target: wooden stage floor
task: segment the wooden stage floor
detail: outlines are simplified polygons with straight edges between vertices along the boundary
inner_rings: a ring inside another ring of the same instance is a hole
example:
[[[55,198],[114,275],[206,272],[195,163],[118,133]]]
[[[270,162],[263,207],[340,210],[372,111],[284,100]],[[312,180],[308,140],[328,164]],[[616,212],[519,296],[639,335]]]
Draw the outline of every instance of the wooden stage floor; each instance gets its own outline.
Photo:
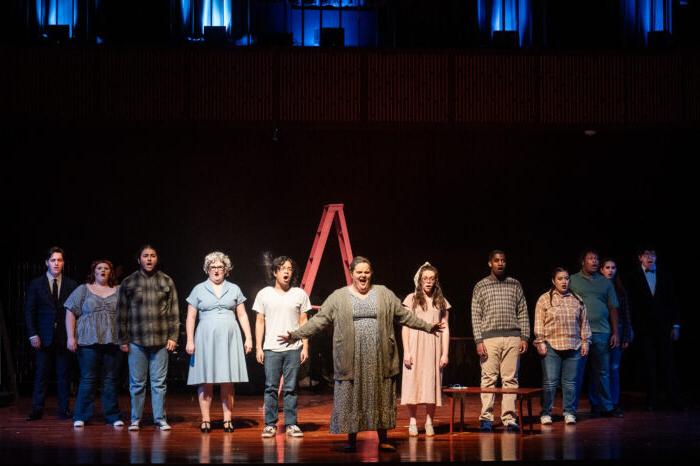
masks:
[[[500,425],[495,433],[478,433],[479,398],[468,399],[465,416],[467,423],[465,432],[449,433],[449,404],[446,398],[436,415],[436,437],[426,438],[422,429],[418,438],[408,436],[406,410],[399,405],[397,427],[390,432],[390,440],[398,447],[396,452],[377,452],[376,433],[366,432],[359,435],[358,452],[346,453],[339,451],[345,440],[345,435],[332,435],[328,433],[332,394],[319,394],[302,390],[299,401],[299,422],[306,436],[297,439],[287,438],[281,432],[273,439],[262,439],[262,396],[237,396],[234,414],[236,432],[226,434],[221,429],[220,404],[213,410],[214,430],[208,434],[199,433],[199,410],[194,392],[181,391],[168,393],[167,407],[173,430],[161,433],[148,422],[139,433],[104,425],[99,416],[83,429],[73,429],[71,420],[59,420],[54,416],[55,398],[50,396],[43,421],[25,422],[30,405],[29,398],[22,398],[13,405],[0,408],[0,463],[287,463],[422,462],[515,461],[531,463],[576,460],[587,462],[610,460],[616,462],[661,461],[665,464],[700,461],[700,413],[696,408],[685,411],[648,411],[629,408],[624,419],[580,417],[578,425],[566,427],[558,415],[552,427],[535,426],[534,432],[521,435],[501,432]],[[121,410],[126,413],[129,404],[127,395],[120,397]],[[539,413],[539,400],[533,403],[533,414]],[[560,414],[561,399],[555,403],[555,414]],[[583,404],[582,412],[587,411],[587,405]],[[146,410],[150,413],[149,398]]]

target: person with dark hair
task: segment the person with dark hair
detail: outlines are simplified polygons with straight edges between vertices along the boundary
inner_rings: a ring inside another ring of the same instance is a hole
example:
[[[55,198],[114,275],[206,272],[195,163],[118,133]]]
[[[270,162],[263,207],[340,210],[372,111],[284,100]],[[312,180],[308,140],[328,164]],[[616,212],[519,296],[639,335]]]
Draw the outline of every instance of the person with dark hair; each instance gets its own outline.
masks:
[[[46,273],[30,282],[27,292],[24,311],[27,330],[31,346],[35,349],[35,373],[32,404],[32,410],[25,420],[30,421],[42,419],[50,365],[54,365],[56,370],[58,399],[57,416],[62,419],[68,419],[72,416],[69,407],[69,353],[66,347],[65,310],[64,302],[77,286],[77,282],[63,274],[64,264],[64,251],[58,247],[51,247],[48,252],[45,262],[47,269]]]
[[[287,344],[309,337],[329,326],[333,325],[334,398],[330,426],[330,433],[348,433],[348,443],[344,451],[355,451],[357,435],[359,431],[376,430],[378,435],[378,448],[383,451],[395,451],[395,447],[388,442],[387,430],[396,427],[396,379],[400,370],[398,351],[394,334],[395,325],[404,325],[431,333],[439,332],[445,327],[443,322],[431,324],[421,319],[404,307],[394,293],[384,286],[372,284],[372,269],[368,258],[356,255],[349,265],[353,284],[336,290],[324,301],[319,312],[300,328],[277,337],[278,341]]]
[[[562,390],[564,420],[566,424],[576,424],[576,384],[579,360],[587,355],[591,336],[585,305],[581,299],[569,290],[570,277],[568,271],[560,266],[553,270],[551,278],[552,285],[549,291],[542,294],[536,304],[534,322],[534,345],[542,358],[543,392],[542,408],[540,420],[542,425],[550,425],[552,421],[552,410],[557,388],[561,380]]]
[[[154,423],[161,430],[170,430],[165,411],[166,381],[169,360],[168,353],[174,351],[177,345],[179,322],[179,305],[175,285],[171,277],[157,269],[158,256],[155,248],[148,244],[140,248],[137,259],[140,269],[125,278],[120,286],[118,298],[119,328],[119,339],[121,351],[128,353],[129,379],[131,402],[131,421],[128,429],[133,432],[140,429],[144,406],[146,385],[150,377],[152,411]]]
[[[642,354],[638,371],[644,382],[647,396],[647,409],[652,410],[658,408],[660,400],[675,408],[683,407],[673,356],[673,343],[680,339],[680,312],[677,302],[672,276],[668,270],[657,270],[657,260],[656,251],[653,247],[645,246],[638,250],[638,266],[633,268],[627,276],[626,287],[635,318],[637,348]]]
[[[611,258],[604,258],[601,262],[601,274],[613,283],[620,307],[618,315],[618,334],[620,337],[620,344],[611,350],[610,355],[610,391],[614,409],[622,411],[620,404],[621,387],[620,378],[620,368],[623,350],[628,348],[634,337],[631,321],[629,302],[626,291],[623,285],[619,275],[616,261]],[[589,399],[593,398],[591,403],[596,405],[600,404],[595,395],[595,391],[589,389]]]
[[[589,384],[589,399],[591,403],[591,416],[623,417],[622,411],[614,407],[610,392],[610,352],[619,345],[618,322],[618,314],[619,302],[612,282],[599,273],[600,260],[597,251],[589,249],[583,252],[580,257],[581,270],[570,278],[570,289],[581,298],[586,306],[587,314],[592,333],[588,356],[580,359],[577,381],[577,406],[582,386],[586,363],[590,359]]]
[[[311,310],[309,296],[297,285],[298,273],[294,261],[286,256],[278,256],[269,266],[269,285],[258,292],[252,309],[257,312],[256,323],[256,360],[265,367],[265,388],[264,397],[265,425],[262,432],[264,438],[274,437],[277,433],[279,388],[281,382],[284,399],[285,434],[292,437],[302,437],[303,433],[297,424],[297,380],[300,367],[308,358],[308,339],[305,338],[290,345],[283,345],[276,340],[277,335],[291,330],[295,330],[307,322],[307,312]]]
[[[426,405],[425,435],[429,437],[434,435],[433,423],[436,406],[442,406],[442,370],[448,363],[449,342],[448,311],[451,307],[443,294],[440,284],[437,268],[426,262],[418,270],[414,277],[415,291],[404,298],[403,305],[421,319],[431,324],[442,322],[444,326],[443,332],[437,335],[430,334],[406,327],[402,327],[402,340],[404,353],[401,389],[401,404],[407,406],[409,417],[409,436],[418,436],[417,420],[416,420],[418,404]]]
[[[124,423],[120,418],[118,403],[118,387],[117,374],[121,354],[119,350],[117,310],[118,288],[112,263],[108,260],[103,259],[92,262],[86,284],[78,286],[65,302],[66,314],[67,346],[70,351],[77,352],[80,370],[80,382],[75,406],[73,427],[82,428],[92,416],[93,412],[96,384],[99,378],[98,369],[102,369],[101,395],[105,422],[116,427],[123,427]]]
[[[500,375],[502,388],[519,388],[518,371],[520,355],[524,354],[527,350],[530,337],[530,326],[526,301],[522,287],[519,281],[506,275],[506,254],[500,250],[492,250],[489,255],[488,265],[491,273],[475,285],[471,301],[472,324],[477,352],[480,358],[482,388],[495,387]],[[515,409],[515,395],[503,393],[501,405],[501,421],[507,432],[520,432]],[[493,429],[495,393],[481,393],[482,408],[480,415],[480,431],[491,432]]]
[[[186,324],[187,343],[186,352],[191,356],[187,384],[199,386],[197,390],[202,420],[199,430],[205,434],[211,431],[210,409],[213,395],[213,384],[219,384],[224,418],[223,422],[224,432],[233,432],[232,410],[234,405],[234,383],[247,382],[248,376],[245,357],[252,349],[252,338],[249,320],[244,303],[246,299],[239,287],[225,279],[233,268],[230,258],[222,252],[216,251],[206,254],[203,269],[208,276],[207,280],[195,286],[187,299],[188,309]],[[245,335],[245,341],[242,341],[239,321]],[[195,329],[196,316],[199,316],[199,323]]]

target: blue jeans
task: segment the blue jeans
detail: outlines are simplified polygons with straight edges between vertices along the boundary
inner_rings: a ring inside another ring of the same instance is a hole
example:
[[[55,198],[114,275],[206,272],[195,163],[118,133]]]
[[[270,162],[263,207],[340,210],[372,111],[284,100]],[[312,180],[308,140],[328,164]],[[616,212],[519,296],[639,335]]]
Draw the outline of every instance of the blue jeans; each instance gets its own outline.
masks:
[[[145,391],[147,380],[150,373],[151,398],[154,423],[166,419],[166,415],[164,405],[167,386],[166,381],[168,366],[168,353],[166,347],[144,347],[130,342],[128,357],[131,404],[131,422],[141,420],[145,401]]]
[[[610,349],[610,356],[609,375],[610,395],[613,406],[619,405],[620,401],[621,386],[620,383],[620,366],[622,354],[623,352],[620,346]],[[598,406],[602,404],[589,383],[589,399],[592,405]]]
[[[80,369],[80,382],[75,405],[74,420],[88,421],[92,416],[94,406],[95,390],[99,376],[98,369],[102,366],[102,385],[101,389],[102,399],[102,406],[106,422],[111,424],[120,419],[118,403],[118,386],[117,375],[119,364],[120,351],[118,346],[114,344],[78,346],[78,358]]]
[[[577,398],[576,407],[578,404],[587,360],[590,360],[590,367],[588,393],[592,412],[605,412],[613,409],[613,405],[610,393],[610,355],[611,349],[609,345],[610,333],[593,333],[588,356],[580,359],[577,381]]]
[[[563,415],[569,414],[576,415],[576,393],[578,369],[580,358],[581,360],[580,350],[555,350],[547,342],[547,352],[544,358],[542,358],[543,388],[542,408],[541,415],[551,415],[557,388],[561,380],[563,404]]]
[[[301,363],[300,358],[301,349],[277,352],[264,350],[265,388],[264,394],[265,420],[265,425],[276,425],[278,421],[278,392],[280,377],[284,376],[283,392],[285,425],[297,425],[297,379]]]

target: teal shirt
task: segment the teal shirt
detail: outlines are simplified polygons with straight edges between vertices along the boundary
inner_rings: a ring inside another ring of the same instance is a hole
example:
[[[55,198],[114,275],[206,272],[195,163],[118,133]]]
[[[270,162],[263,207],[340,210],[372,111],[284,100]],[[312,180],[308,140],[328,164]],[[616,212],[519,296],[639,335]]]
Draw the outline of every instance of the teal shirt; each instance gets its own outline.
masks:
[[[610,334],[611,330],[609,318],[609,312],[610,308],[619,308],[619,303],[612,282],[599,273],[595,273],[590,277],[585,277],[581,271],[571,276],[569,288],[582,299],[586,307],[588,314],[588,318],[592,333],[605,333]]]

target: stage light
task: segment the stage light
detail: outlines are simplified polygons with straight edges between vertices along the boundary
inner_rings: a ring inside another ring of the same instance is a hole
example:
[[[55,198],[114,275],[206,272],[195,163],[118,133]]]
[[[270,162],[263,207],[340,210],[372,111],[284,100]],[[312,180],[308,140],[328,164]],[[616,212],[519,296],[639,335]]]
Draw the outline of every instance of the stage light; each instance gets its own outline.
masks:
[[[495,48],[516,48],[529,45],[531,40],[531,19],[532,11],[531,0],[477,0],[477,13],[479,28],[484,39],[489,41]]]
[[[63,44],[67,43],[70,37],[70,27],[67,25],[49,25],[45,27],[45,32],[43,35],[43,37],[53,44]]]
[[[669,48],[672,44],[672,38],[671,34],[667,31],[649,31],[647,34],[647,46],[651,49],[664,49]]]
[[[318,42],[321,47],[344,47],[345,43],[344,38],[344,28],[330,27],[324,27],[320,29],[319,34],[319,38]]]
[[[213,44],[223,44],[227,42],[227,35],[226,26],[204,26],[204,36],[205,42]]]
[[[517,49],[519,46],[519,39],[517,31],[509,31],[498,30],[493,32],[492,39],[492,43],[495,48],[506,49]]]

